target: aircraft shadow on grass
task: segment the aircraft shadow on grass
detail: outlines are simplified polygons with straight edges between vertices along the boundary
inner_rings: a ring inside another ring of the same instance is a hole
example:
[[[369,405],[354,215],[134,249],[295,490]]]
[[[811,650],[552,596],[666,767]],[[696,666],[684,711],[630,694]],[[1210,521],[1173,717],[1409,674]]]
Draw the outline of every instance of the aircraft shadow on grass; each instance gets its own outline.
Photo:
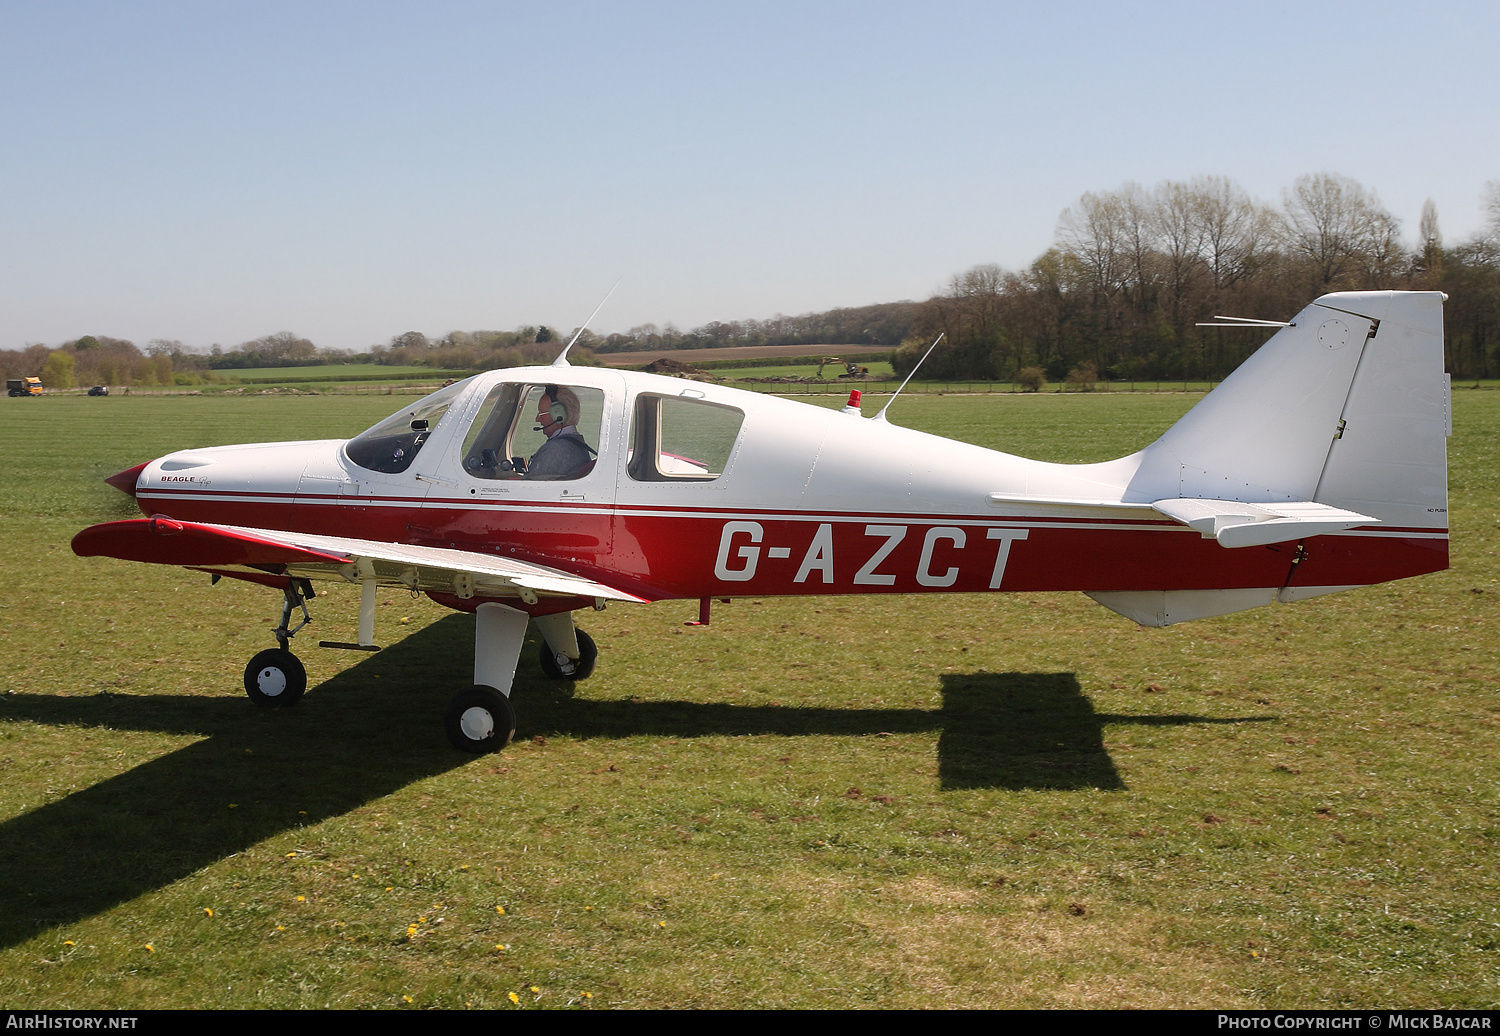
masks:
[[[431,696],[446,695],[457,681],[445,670],[466,665],[470,631],[466,617],[450,616],[323,683],[293,711],[256,710],[242,697],[96,695],[85,698],[11,694],[0,716],[43,724],[201,734],[203,739],[0,824],[0,946],[16,945],[43,931],[103,912],[293,828],[340,816],[416,781],[471,763],[475,758],[453,751],[437,724],[412,722],[411,715],[431,716]],[[514,692],[522,719],[517,738],[551,735],[586,737],[783,735],[868,735],[939,730],[939,777],[944,788],[1123,789],[1101,738],[1105,723],[1194,724],[1242,721],[1195,716],[1114,716],[1095,713],[1072,674],[1009,673],[943,676],[943,705],[937,709],[833,709],[667,702],[597,701],[574,698],[568,684],[547,684],[525,668]],[[522,658],[535,658],[535,643]]]

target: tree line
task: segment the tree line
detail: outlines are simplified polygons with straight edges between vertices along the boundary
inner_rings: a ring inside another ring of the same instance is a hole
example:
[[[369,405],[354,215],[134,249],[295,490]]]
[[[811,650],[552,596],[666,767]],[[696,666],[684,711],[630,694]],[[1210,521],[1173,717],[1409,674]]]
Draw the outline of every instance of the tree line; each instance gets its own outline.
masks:
[[[714,321],[686,330],[648,323],[605,336],[584,330],[569,360],[587,364],[608,353],[768,345],[889,345],[898,374],[907,374],[940,332],[944,340],[923,368],[923,376],[955,380],[1010,380],[1037,387],[1045,381],[1221,379],[1267,337],[1251,329],[1198,326],[1219,314],[1284,320],[1318,295],[1337,290],[1395,288],[1445,290],[1447,369],[1457,378],[1500,378],[1500,180],[1485,185],[1483,231],[1466,241],[1445,246],[1431,201],[1423,209],[1415,246],[1402,245],[1399,223],[1369,190],[1351,178],[1324,173],[1300,177],[1273,207],[1252,197],[1229,178],[1213,176],[1085,194],[1059,217],[1053,245],[1022,271],[984,264],[953,276],[946,290],[923,302],[908,300],[760,320]],[[230,369],[357,362],[476,371],[551,361],[563,333],[528,324],[512,331],[454,331],[437,338],[409,330],[363,352],[320,348],[289,330],[203,353],[174,340],[154,339],[143,350],[127,340],[89,334],[54,348],[39,344],[0,353],[7,378],[41,373],[47,386],[198,384]]]
[[[1446,248],[1432,201],[1424,206],[1415,247],[1402,246],[1399,223],[1369,190],[1350,178],[1325,173],[1300,177],[1275,207],[1260,202],[1226,177],[1204,177],[1185,182],[1166,181],[1149,190],[1131,182],[1113,192],[1087,193],[1060,216],[1053,246],[1021,272],[984,264],[954,276],[946,290],[918,307],[910,336],[892,360],[900,374],[909,371],[940,332],[945,339],[923,368],[924,376],[960,379],[1147,380],[1224,378],[1267,337],[1252,329],[1198,326],[1218,315],[1285,320],[1322,293],[1360,289],[1436,289],[1449,293],[1446,314],[1447,369],[1460,379],[1500,377],[1500,182],[1485,186],[1485,229],[1472,239]]]

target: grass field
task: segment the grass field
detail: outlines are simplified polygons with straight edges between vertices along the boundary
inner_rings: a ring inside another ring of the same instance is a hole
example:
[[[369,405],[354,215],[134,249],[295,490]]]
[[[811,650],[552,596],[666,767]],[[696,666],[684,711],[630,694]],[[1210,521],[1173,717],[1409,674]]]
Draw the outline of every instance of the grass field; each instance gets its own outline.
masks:
[[[517,677],[518,742],[502,754],[473,759],[450,750],[437,721],[450,694],[470,682],[471,620],[397,593],[381,600],[377,655],[322,651],[302,641],[352,638],[359,594],[337,589],[314,604],[314,629],[298,640],[312,688],[296,710],[260,712],[238,690],[244,661],[272,642],[276,595],[229,581],[71,554],[78,528],[133,512],[100,478],[171,449],[216,443],[352,435],[392,409],[379,397],[62,398],[0,406],[10,465],[0,496],[7,568],[0,698],[0,1003],[9,1008],[298,1007],[1214,1007],[1494,1007],[1500,999],[1497,572],[1500,393],[1457,391],[1450,453],[1454,568],[1430,577],[1160,630],[1140,629],[1078,595],[736,600],[693,629],[694,602],[610,609],[581,619],[602,648],[597,674],[576,686],[545,683],[529,646]],[[1143,446],[1197,398],[1186,395],[903,397],[893,421],[1052,461],[1099,461]]]

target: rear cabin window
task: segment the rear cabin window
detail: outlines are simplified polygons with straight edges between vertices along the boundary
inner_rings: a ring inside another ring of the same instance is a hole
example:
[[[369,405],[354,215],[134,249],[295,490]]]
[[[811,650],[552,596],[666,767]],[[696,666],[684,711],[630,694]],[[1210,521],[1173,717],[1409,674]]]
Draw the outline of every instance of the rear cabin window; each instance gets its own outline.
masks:
[[[712,481],[721,475],[728,462],[744,419],[744,413],[736,409],[700,400],[642,394],[637,399],[634,411],[628,472],[633,480],[647,482]]]

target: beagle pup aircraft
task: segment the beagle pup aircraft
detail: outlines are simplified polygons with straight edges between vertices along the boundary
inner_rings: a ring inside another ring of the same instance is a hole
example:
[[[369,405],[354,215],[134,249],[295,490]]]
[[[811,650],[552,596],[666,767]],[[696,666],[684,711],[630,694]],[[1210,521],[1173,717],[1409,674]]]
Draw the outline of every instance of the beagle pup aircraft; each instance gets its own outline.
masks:
[[[306,622],[312,579],[346,581],[362,590],[358,643],[327,646],[373,648],[377,587],[403,587],[475,616],[474,684],[451,700],[444,726],[456,747],[478,753],[504,747],[515,730],[509,692],[529,621],[542,635],[541,667],[550,678],[585,679],[598,654],[572,613],[609,602],[775,595],[1078,590],[1137,623],[1158,626],[1443,570],[1448,558],[1446,439],[1452,425],[1443,356],[1441,292],[1330,293],[1304,309],[1159,439],[1138,453],[1106,463],[1071,465],[1033,461],[868,419],[851,403],[842,412],[728,388],[645,374],[567,365],[565,351],[551,366],[490,371],[443,388],[351,439],[187,449],[122,472],[107,481],[134,496],[146,517],[93,526],[73,538],[76,554],[173,565],[260,583],[284,595],[278,645],[249,660],[243,685],[257,706],[293,705],[305,690],[307,674],[288,644]]]

